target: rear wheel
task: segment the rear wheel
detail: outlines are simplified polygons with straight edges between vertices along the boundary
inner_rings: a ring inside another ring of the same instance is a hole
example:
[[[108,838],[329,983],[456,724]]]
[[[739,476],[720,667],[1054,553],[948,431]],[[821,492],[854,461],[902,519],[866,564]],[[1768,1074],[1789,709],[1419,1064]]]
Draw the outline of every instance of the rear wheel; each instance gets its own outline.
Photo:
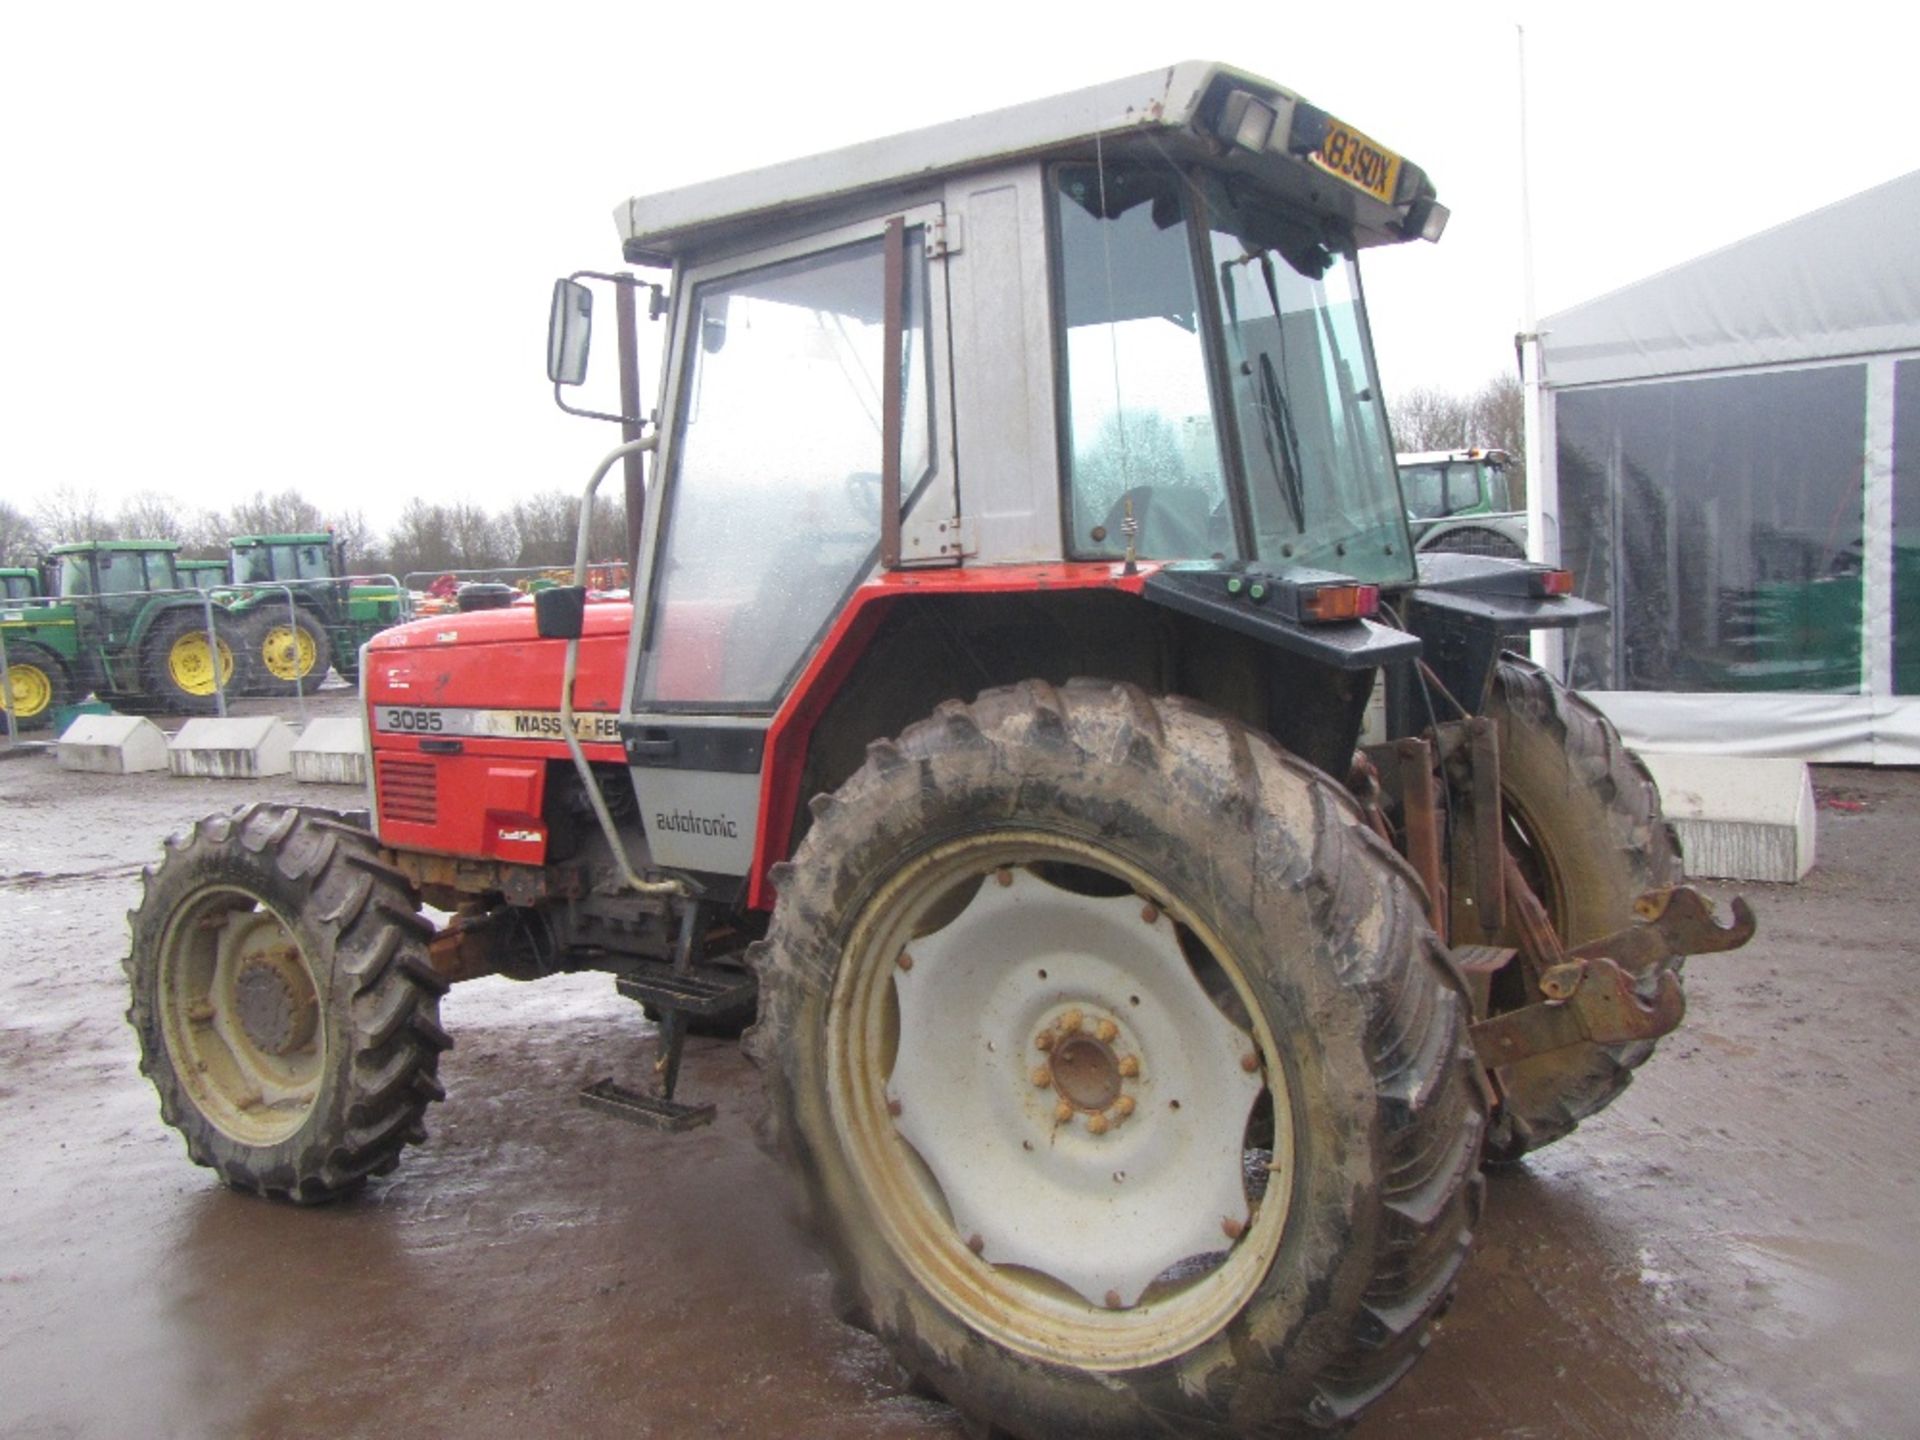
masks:
[[[1633,920],[1633,901],[1648,890],[1676,884],[1683,878],[1679,845],[1662,814],[1657,784],[1602,713],[1528,661],[1506,654],[1498,660],[1487,713],[1499,723],[1501,775],[1508,847],[1568,947],[1614,932]],[[1490,1160],[1509,1161],[1562,1137],[1617,1098],[1655,1047],[1647,1040],[1617,1047],[1584,1043],[1500,1069],[1503,1103],[1487,1145]],[[1511,977],[1494,991],[1494,1011],[1539,1000],[1512,966]],[[1500,943],[1517,946],[1519,937],[1511,927]],[[1658,968],[1643,981],[1648,990],[1657,982]],[[1659,969],[1680,970],[1677,958]]]
[[[437,998],[447,988],[426,963],[425,941],[433,926],[419,915],[403,879],[382,863],[370,835],[324,814],[264,804],[207,819],[169,841],[161,867],[147,872],[142,905],[131,915],[132,949],[126,964],[143,1069],[159,1092],[163,1118],[185,1136],[189,1156],[236,1188],[310,1203],[335,1198],[395,1164],[404,1145],[423,1139],[422,1112],[443,1094],[435,1078],[439,1053],[450,1043],[437,1021]]]
[[[146,695],[175,709],[192,714],[214,709],[219,689],[232,690],[236,669],[232,619],[222,610],[216,612],[214,639],[210,641],[204,616],[200,611],[182,609],[162,617],[151,629],[142,651],[142,673]]]
[[[325,678],[332,664],[331,646],[325,629],[309,612],[269,603],[256,608],[242,623],[242,645],[247,661],[246,685],[250,693],[279,696],[316,690]]]
[[[56,709],[71,703],[74,697],[70,674],[64,662],[53,652],[33,642],[17,642],[8,646],[8,692],[0,695],[0,710],[11,710],[17,727],[22,731],[43,728],[51,723]]]
[[[1034,683],[953,705],[870,752],[867,765],[816,810],[757,958],[762,1008],[748,1048],[769,1075],[769,1142],[793,1166],[854,1313],[881,1336],[904,1365],[976,1420],[1027,1436],[1250,1435],[1339,1423],[1411,1366],[1463,1258],[1478,1206],[1483,1111],[1465,1038],[1467,1005],[1405,871],[1331,782],[1222,716],[1120,685]]]

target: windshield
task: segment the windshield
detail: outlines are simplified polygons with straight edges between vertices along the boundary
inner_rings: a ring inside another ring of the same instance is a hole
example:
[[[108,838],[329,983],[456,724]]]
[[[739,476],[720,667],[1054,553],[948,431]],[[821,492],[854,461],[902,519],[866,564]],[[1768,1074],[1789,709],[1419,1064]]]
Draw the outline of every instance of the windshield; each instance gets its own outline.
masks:
[[[1442,518],[1458,514],[1500,512],[1511,508],[1504,469],[1498,462],[1486,460],[1441,460],[1400,465],[1400,483],[1409,515],[1416,520]]]
[[[1229,409],[1246,470],[1256,556],[1318,566],[1377,582],[1409,580],[1413,574],[1405,515],[1371,357],[1356,261],[1302,215],[1232,193],[1218,176],[1204,179],[1211,259],[1226,343]]]
[[[1378,583],[1410,580],[1413,574],[1404,513],[1371,358],[1355,261],[1304,213],[1246,200],[1213,175],[1183,172],[1170,163],[1107,162],[1054,167],[1059,309],[1064,329],[1065,403],[1062,449],[1070,480],[1070,551],[1080,555],[1118,556],[1131,528],[1139,557],[1153,559],[1257,558],[1268,562],[1319,566]]]

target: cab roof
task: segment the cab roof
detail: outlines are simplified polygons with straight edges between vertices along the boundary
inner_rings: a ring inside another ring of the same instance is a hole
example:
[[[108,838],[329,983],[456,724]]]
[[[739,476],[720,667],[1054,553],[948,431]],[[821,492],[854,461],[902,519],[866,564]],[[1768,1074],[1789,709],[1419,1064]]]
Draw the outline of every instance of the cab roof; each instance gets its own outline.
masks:
[[[1432,207],[1435,191],[1420,168],[1403,160],[1390,204],[1339,179],[1311,159],[1330,117],[1274,82],[1216,62],[1188,61],[1144,74],[624,202],[614,214],[629,263],[664,266],[726,232],[791,211],[817,209],[839,201],[903,191],[947,175],[1043,156],[1089,154],[1096,140],[1111,144],[1136,137],[1150,137],[1162,151],[1187,159],[1210,159],[1270,182],[1274,188],[1348,220],[1358,246],[1415,239]],[[1270,137],[1261,148],[1234,147],[1220,139],[1236,92],[1244,92],[1275,114]]]
[[[330,532],[296,532],[275,534],[235,536],[230,539],[230,546],[239,547],[272,544],[299,544],[330,543],[334,537]]]
[[[179,542],[158,540],[97,540],[93,541],[71,542],[51,547],[48,553],[54,556],[91,553],[101,551],[130,552],[176,552],[181,548]]]

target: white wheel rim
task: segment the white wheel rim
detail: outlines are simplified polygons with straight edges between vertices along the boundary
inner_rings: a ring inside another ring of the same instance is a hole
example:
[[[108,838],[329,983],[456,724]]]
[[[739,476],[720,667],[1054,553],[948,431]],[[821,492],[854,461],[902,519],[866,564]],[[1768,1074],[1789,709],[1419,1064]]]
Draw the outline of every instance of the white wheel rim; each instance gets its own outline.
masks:
[[[198,898],[174,919],[163,942],[157,997],[164,1039],[176,1073],[199,1113],[231,1139],[263,1147],[287,1139],[304,1125],[318,1096],[326,1065],[326,1029],[310,964],[281,916],[236,891],[215,891]]]
[[[868,903],[845,951],[829,1022],[831,1093],[836,1127],[893,1251],[969,1324],[1014,1349],[1082,1368],[1127,1369],[1189,1351],[1242,1309],[1278,1251],[1292,1179],[1291,1111],[1270,1035],[1233,961],[1209,932],[1128,863],[1077,840],[1025,831],[953,842],[907,864]],[[1248,1204],[1248,1123],[1263,1092],[1273,1099],[1270,1174],[1261,1203]],[[1214,1003],[1181,949],[1179,926],[1211,956],[1246,1029]],[[1082,893],[1092,875],[1126,893]]]

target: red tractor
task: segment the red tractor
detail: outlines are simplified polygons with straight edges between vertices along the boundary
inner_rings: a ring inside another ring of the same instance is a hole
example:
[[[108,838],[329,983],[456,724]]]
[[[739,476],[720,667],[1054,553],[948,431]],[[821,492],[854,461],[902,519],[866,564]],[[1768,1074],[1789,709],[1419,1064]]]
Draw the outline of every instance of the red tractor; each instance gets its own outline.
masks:
[[[582,585],[543,591],[534,605],[426,618],[375,637],[361,667],[374,773],[370,814],[257,804],[172,838],[133,921],[131,1018],[166,1118],[232,1187],[311,1203],[394,1168],[438,1097],[439,995],[466,977],[601,970],[660,1019],[656,1077],[591,1087],[588,1102],[670,1132],[712,1118],[677,1087],[688,1030],[744,1030],[768,1089],[767,1142],[789,1166],[853,1317],[982,1428],[1026,1435],[1261,1434],[1340,1425],[1411,1365],[1470,1245],[1484,1165],[1557,1139],[1613,1099],[1680,1013],[1679,955],[1743,942],[1751,915],[1722,927],[1689,889],[1653,783],[1603,717],[1517,653],[1528,632],[1597,614],[1547,565],[1412,551],[1365,315],[1357,252],[1439,234],[1447,216],[1421,169],[1285,89],[1231,68],[1193,64],[620,206],[626,261],[672,271],[666,288],[616,275],[628,439],[599,468],[650,456],[631,604],[586,603]],[[557,386],[583,377],[593,292],[579,276],[558,284],[548,366]],[[632,378],[639,313],[665,322],[659,409],[643,423]],[[1360,743],[1374,685],[1385,684],[1386,738]]]

